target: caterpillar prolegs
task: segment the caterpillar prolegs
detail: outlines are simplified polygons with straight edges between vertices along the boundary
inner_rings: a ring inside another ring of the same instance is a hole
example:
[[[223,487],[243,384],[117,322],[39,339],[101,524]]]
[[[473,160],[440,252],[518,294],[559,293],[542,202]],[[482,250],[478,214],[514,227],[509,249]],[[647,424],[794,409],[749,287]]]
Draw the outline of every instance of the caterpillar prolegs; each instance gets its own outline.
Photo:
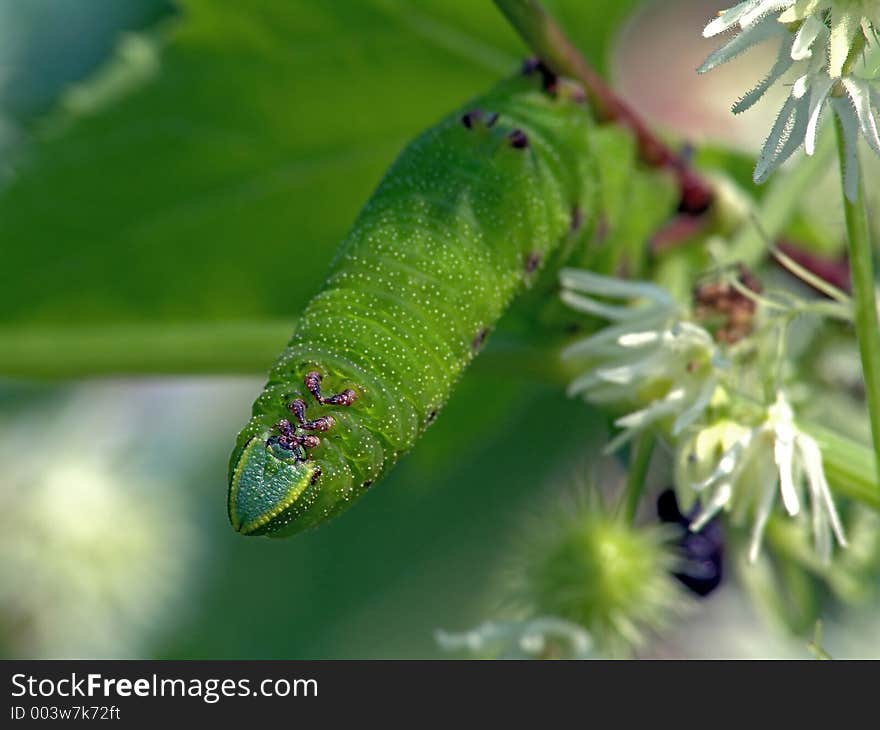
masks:
[[[240,533],[287,536],[322,522],[347,507],[380,478],[434,420],[459,377],[514,296],[591,211],[594,175],[589,153],[590,116],[576,95],[548,92],[535,73],[503,83],[418,137],[399,156],[359,215],[336,258],[325,286],[309,303],[290,341],[275,365],[231,456],[228,507],[231,523]]]

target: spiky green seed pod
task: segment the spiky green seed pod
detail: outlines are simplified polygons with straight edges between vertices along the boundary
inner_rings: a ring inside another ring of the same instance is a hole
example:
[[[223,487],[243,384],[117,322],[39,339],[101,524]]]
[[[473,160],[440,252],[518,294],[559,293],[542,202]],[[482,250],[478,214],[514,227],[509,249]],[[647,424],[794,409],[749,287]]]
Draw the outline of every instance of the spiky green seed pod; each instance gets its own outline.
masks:
[[[649,635],[663,628],[673,616],[686,606],[686,599],[672,575],[678,561],[668,542],[669,535],[664,528],[656,526],[634,526],[609,512],[593,492],[565,509],[559,509],[523,546],[513,566],[509,598],[517,609],[530,616],[555,616],[578,624],[590,632],[602,654],[614,656],[627,654],[644,642]]]

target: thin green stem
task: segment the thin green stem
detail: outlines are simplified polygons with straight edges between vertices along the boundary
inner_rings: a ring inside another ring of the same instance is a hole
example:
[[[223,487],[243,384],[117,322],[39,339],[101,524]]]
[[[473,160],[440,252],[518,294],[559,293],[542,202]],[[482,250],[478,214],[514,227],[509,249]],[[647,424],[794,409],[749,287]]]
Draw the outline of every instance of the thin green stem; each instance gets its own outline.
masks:
[[[259,322],[179,323],[76,326],[70,327],[42,327],[0,328],[0,376],[33,379],[61,379],[125,375],[214,374],[265,373],[287,342],[293,329],[293,321],[268,321]]]
[[[860,170],[855,201],[850,201],[844,191],[843,200],[849,247],[849,255],[854,305],[854,322],[858,340],[875,454],[880,455],[880,322],[878,316],[873,267],[873,255],[862,179]],[[843,128],[839,118],[835,116],[841,175],[843,180],[846,162],[845,140]],[[878,475],[880,475],[880,458],[878,458]]]
[[[76,379],[126,375],[146,376],[228,374],[265,374],[289,339],[296,323],[292,320],[262,320],[258,321],[147,324],[143,323],[105,325],[1,327],[0,332],[0,378],[16,378],[34,380]],[[498,332],[472,367],[475,371],[495,377],[511,377],[565,385],[574,377],[557,355],[563,341],[553,337],[532,342]]]
[[[786,174],[775,175],[767,193],[763,197],[754,216],[755,221],[745,221],[736,235],[722,253],[721,263],[726,264],[742,263],[753,269],[766,258],[771,244],[783,231],[797,209],[802,204],[804,194],[815,185],[816,179],[827,167],[833,155],[834,145],[831,135],[821,135],[813,156],[802,156],[796,165]]]
[[[630,524],[634,521],[645,486],[647,474],[656,441],[655,435],[649,431],[644,431],[637,439],[632,449],[626,485],[622,501],[622,515]]]
[[[823,648],[822,641],[823,626],[821,620],[817,620],[815,624],[813,640],[808,643],[808,648],[813,654],[817,660],[833,660],[833,657]]]

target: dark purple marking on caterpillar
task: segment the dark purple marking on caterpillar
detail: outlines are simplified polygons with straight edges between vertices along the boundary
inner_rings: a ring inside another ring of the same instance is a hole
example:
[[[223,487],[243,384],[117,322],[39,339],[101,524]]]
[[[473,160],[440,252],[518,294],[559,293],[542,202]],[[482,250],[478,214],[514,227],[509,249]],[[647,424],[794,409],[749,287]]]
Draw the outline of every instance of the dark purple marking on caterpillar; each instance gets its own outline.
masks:
[[[437,415],[437,411],[436,410],[432,410],[427,416],[426,421],[426,425],[430,425],[435,419]]]
[[[542,262],[542,257],[540,253],[536,252],[531,252],[525,257],[524,267],[526,274],[533,274],[540,266]]]
[[[307,420],[305,415],[306,405],[304,400],[298,398],[289,403],[287,407],[294,415],[300,428],[307,430],[314,430],[323,432],[327,431],[336,424],[332,416],[325,416],[312,421]]]
[[[310,480],[310,484],[313,485],[315,484],[322,474],[320,467],[316,465],[315,472],[312,476]]]
[[[477,120],[482,117],[482,111],[478,109],[474,109],[463,114],[461,118],[461,122],[466,129],[472,129],[476,121]]]
[[[320,445],[320,439],[313,435],[299,435],[294,432],[292,426],[285,419],[275,425],[280,432],[280,435],[271,437],[267,442],[267,446],[273,444],[284,450],[292,452],[296,461],[302,462],[308,459],[306,450],[315,448]]]
[[[583,222],[583,213],[579,204],[575,204],[572,208],[571,213],[570,230],[573,232],[578,232],[582,226]]]
[[[365,480],[361,486],[365,489],[370,487],[373,483],[373,480]]]
[[[307,389],[313,396],[317,402],[323,405],[338,405],[347,407],[353,404],[357,398],[357,393],[351,389],[347,389],[337,394],[326,397],[322,395],[321,386],[322,378],[321,374],[316,371],[312,371],[307,373],[304,379],[304,383]]]
[[[285,419],[280,420],[275,426],[280,435],[269,437],[266,445],[275,444],[280,448],[292,452],[296,461],[305,461],[308,457],[306,450],[317,448],[321,442],[320,438],[313,434],[297,434],[296,429],[325,432],[329,431],[335,424],[333,417],[329,415],[313,420],[308,420],[306,416],[307,405],[303,399],[296,398],[286,405],[296,419],[297,425],[295,426]],[[356,391],[349,389],[345,390],[338,394],[326,397],[322,395],[321,388],[322,375],[315,371],[311,371],[304,377],[304,384],[317,402],[323,405],[331,405],[350,406],[357,398]],[[321,473],[319,468],[312,478],[311,483],[314,484]]]
[[[469,130],[473,129],[481,124],[488,128],[493,127],[499,118],[498,112],[486,114],[482,109],[475,108],[462,115],[461,122],[465,128]]]
[[[610,226],[607,217],[603,211],[598,214],[593,237],[595,243],[600,244],[606,240],[610,231]]]
[[[485,341],[488,334],[488,328],[481,328],[474,337],[472,341],[472,351],[476,353],[480,350]]]
[[[536,72],[540,73],[544,90],[551,90],[556,84],[558,78],[556,74],[545,65],[541,60],[536,57],[525,58],[523,63],[522,70],[523,75],[528,76]]]
[[[512,147],[516,149],[524,149],[528,147],[529,143],[528,136],[521,129],[515,129],[508,134],[508,139]]]
[[[310,434],[302,435],[296,434],[294,428],[289,421],[283,419],[275,425],[280,434],[277,440],[281,447],[289,449],[295,445],[307,448],[315,448],[320,445],[320,440],[317,436]]]

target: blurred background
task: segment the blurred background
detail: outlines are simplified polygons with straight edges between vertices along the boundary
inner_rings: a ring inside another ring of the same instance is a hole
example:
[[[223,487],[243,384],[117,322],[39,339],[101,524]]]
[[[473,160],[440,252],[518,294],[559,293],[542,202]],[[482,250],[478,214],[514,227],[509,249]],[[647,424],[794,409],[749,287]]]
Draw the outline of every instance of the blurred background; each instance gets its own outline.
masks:
[[[524,521],[572,479],[582,479],[606,424],[596,414],[548,385],[473,369],[422,443],[358,506],[316,531],[287,541],[242,538],[229,528],[225,511],[226,467],[231,444],[304,302],[317,290],[338,242],[395,154],[420,130],[518,67],[527,52],[488,0],[337,0],[178,0],[0,0],[0,501],[0,651],[8,657],[329,658],[441,656],[433,632],[474,626],[494,611],[498,572]],[[720,4],[695,0],[648,3],[563,0],[546,3],[588,56],[651,122],[698,146],[720,149],[745,173],[778,104],[770,98],[745,119],[728,114],[745,74],[757,75],[763,50],[706,78],[693,73],[710,46],[699,31]],[[642,655],[686,657],[808,656],[803,637],[792,636],[728,579],[681,626]],[[880,621],[869,605],[830,619],[825,647],[838,657],[880,654]],[[470,408],[492,386],[493,408]],[[566,424],[565,429],[534,429],[535,421]],[[840,222],[825,211],[829,231]]]

